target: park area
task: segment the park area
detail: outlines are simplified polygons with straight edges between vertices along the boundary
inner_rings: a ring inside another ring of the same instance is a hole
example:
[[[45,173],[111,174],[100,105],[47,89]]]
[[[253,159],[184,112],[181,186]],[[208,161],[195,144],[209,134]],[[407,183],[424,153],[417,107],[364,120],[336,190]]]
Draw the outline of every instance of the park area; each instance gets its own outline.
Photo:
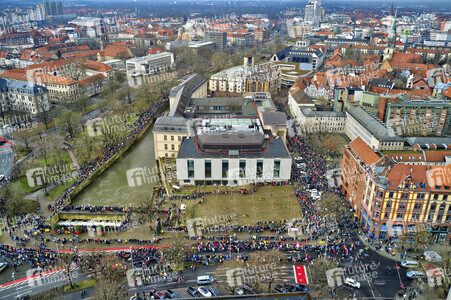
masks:
[[[207,220],[214,219],[220,220],[225,216],[234,215],[236,219],[235,224],[244,225],[253,225],[257,222],[269,221],[286,220],[300,217],[299,208],[293,189],[291,185],[286,185],[276,186],[269,185],[258,187],[256,193],[240,194],[240,187],[233,187],[235,193],[229,194],[217,194],[207,195],[200,199],[186,201],[187,206],[185,214],[185,219],[196,218],[207,218]]]

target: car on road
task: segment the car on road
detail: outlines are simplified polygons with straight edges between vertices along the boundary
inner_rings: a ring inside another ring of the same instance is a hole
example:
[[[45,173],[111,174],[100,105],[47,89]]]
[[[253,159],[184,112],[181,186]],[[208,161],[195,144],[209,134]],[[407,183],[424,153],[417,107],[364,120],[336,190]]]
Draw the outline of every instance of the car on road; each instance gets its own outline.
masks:
[[[359,251],[359,255],[366,256],[364,257],[369,257],[370,256],[366,250],[364,249],[360,249]]]
[[[296,287],[285,282],[284,284],[284,288],[285,287],[287,291],[291,293],[292,292],[296,292]]]
[[[198,288],[198,292],[204,297],[212,297],[212,295],[210,291],[205,288],[205,287],[202,286]]]
[[[423,272],[419,271],[410,271],[406,273],[406,277],[410,279],[420,279],[425,277],[425,274]]]
[[[197,276],[197,285],[203,285],[212,283],[214,280],[213,276],[207,275],[203,275],[201,276]]]
[[[165,296],[169,299],[173,299],[178,298],[177,294],[175,294],[172,290],[168,289],[167,291],[166,289]]]
[[[418,267],[419,265],[420,264],[416,261],[410,260],[404,260],[406,261],[402,261],[400,265],[404,268],[409,268]]]
[[[218,288],[217,290],[214,286],[210,286],[208,289],[212,294],[214,296],[220,296],[220,294],[218,290]]]
[[[361,285],[360,284],[359,282],[351,278],[345,278],[344,282],[345,284],[355,288],[359,289]]]
[[[200,293],[198,291],[191,287],[188,287],[187,289],[187,293],[193,297],[201,297]]]

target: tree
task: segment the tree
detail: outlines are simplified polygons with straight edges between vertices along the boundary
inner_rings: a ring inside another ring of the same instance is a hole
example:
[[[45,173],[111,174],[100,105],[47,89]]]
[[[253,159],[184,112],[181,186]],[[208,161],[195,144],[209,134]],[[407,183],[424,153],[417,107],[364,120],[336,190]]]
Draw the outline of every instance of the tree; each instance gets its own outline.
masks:
[[[334,193],[327,193],[323,192],[322,198],[319,202],[320,207],[324,210],[319,213],[323,212],[324,215],[332,217],[330,218],[332,219],[336,219],[341,218],[346,209],[343,202],[339,196]]]
[[[128,48],[127,50],[124,50],[117,53],[115,57],[117,59],[119,59],[123,61],[124,65],[126,64],[126,60],[130,57],[130,55]]]
[[[184,270],[184,263],[187,257],[191,253],[191,249],[189,245],[187,245],[180,232],[176,232],[172,235],[172,239],[168,242],[168,246],[160,249],[161,256],[160,260],[164,265],[165,267],[169,267],[173,272],[179,270]]]
[[[120,300],[125,298],[128,294],[128,290],[126,287],[126,282],[124,274],[126,271],[127,267],[124,262],[117,257],[112,255],[108,255],[100,258],[100,263],[95,266],[96,272],[98,279],[99,284],[96,290],[96,299],[107,300]]]
[[[77,99],[74,104],[75,108],[80,111],[86,111],[86,110],[89,106],[91,103],[91,98],[84,94],[77,98]]]
[[[226,261],[218,268],[217,268],[215,276],[219,285],[219,288],[229,294],[235,294],[237,289],[241,284],[243,273],[248,275],[244,275],[244,282],[248,283],[259,293],[267,293],[271,292],[273,284],[279,280],[277,274],[279,253],[273,250],[271,251],[258,251],[250,254],[250,260],[231,259]],[[232,269],[239,269],[242,271],[235,274],[231,274],[233,276],[240,276],[240,278],[230,278],[228,271]]]
[[[153,209],[155,202],[154,203],[154,198],[150,196],[144,196],[146,197],[142,197],[138,198],[138,205],[142,210],[143,213],[148,215],[148,218],[150,222],[152,219]]]
[[[25,130],[19,130],[15,131],[15,138],[21,142],[25,144],[27,150],[28,149],[31,142],[32,138],[34,134],[33,131]]]
[[[416,251],[419,247],[427,246],[430,244],[432,236],[433,235],[429,232],[423,227],[421,227],[415,232],[414,239],[414,245]]]
[[[36,102],[38,113],[38,117],[44,122],[46,130],[47,128],[48,130],[48,125],[51,118],[50,114],[50,110],[49,106],[48,99],[43,96],[36,98]]]
[[[80,114],[78,113],[67,110],[64,110],[57,119],[57,125],[61,133],[68,134],[70,139],[72,139],[75,137],[75,133],[77,129],[80,124]]]
[[[125,87],[119,91],[119,96],[117,96],[121,99],[127,100],[129,104],[132,104],[132,100],[133,100],[132,96],[134,91],[132,87],[126,86],[128,87]]]

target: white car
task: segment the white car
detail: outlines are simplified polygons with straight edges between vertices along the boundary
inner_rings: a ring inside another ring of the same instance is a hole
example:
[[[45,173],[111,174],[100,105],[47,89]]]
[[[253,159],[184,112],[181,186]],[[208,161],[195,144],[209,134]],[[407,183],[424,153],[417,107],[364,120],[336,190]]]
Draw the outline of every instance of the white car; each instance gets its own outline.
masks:
[[[321,195],[318,193],[311,193],[311,197],[315,200],[320,200],[321,199]]]
[[[344,282],[345,284],[355,288],[359,289],[361,285],[360,284],[359,282],[351,278],[345,278]]]
[[[202,286],[198,288],[198,292],[204,297],[212,297],[212,293],[205,288],[205,287]]]

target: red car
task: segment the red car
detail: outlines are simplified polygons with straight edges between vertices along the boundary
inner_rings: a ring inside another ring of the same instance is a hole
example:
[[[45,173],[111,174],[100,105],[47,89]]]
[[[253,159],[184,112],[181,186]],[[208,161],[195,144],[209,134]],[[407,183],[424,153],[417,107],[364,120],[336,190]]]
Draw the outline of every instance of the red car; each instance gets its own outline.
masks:
[[[166,296],[161,292],[157,292],[159,291],[155,292],[153,296],[154,296],[154,299],[166,299]]]

